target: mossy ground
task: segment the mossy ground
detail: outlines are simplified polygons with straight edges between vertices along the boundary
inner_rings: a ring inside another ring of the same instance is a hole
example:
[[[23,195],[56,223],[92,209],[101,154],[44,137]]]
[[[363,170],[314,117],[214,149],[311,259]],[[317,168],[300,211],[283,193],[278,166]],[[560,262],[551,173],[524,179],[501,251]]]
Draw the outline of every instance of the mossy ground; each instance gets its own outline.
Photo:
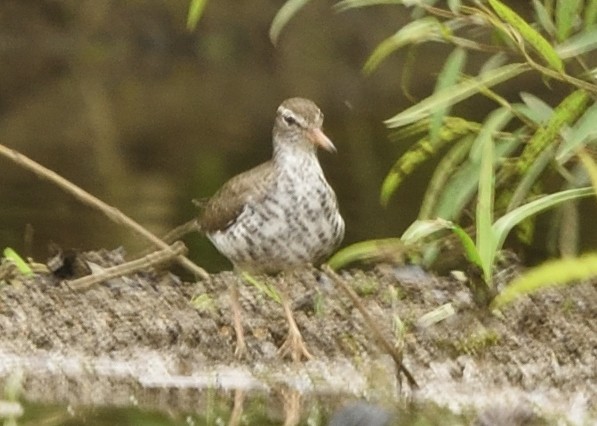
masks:
[[[190,412],[204,409],[206,390],[215,383],[231,393],[235,383],[249,391],[251,387],[265,393],[296,387],[305,399],[336,392],[355,397],[366,395],[386,405],[399,401],[431,402],[457,410],[496,411],[496,406],[534,411],[547,418],[594,419],[597,400],[596,351],[597,286],[591,282],[548,291],[516,301],[498,316],[475,306],[465,285],[455,280],[424,273],[405,274],[400,268],[381,264],[367,271],[351,270],[340,273],[354,287],[370,282],[360,299],[388,340],[401,336],[405,363],[421,386],[418,391],[396,381],[394,368],[349,300],[321,270],[309,269],[263,279],[292,299],[296,321],[315,360],[299,365],[280,359],[276,351],[286,336],[287,327],[281,306],[231,272],[223,272],[197,282],[186,281],[168,271],[151,271],[111,280],[84,292],[74,292],[66,283],[50,275],[38,275],[19,284],[13,281],[0,287],[0,356],[5,367],[0,372],[3,384],[17,369],[22,372],[23,397],[32,402],[104,406],[135,405],[152,409]],[[236,360],[229,288],[239,286],[248,353],[244,359]],[[424,329],[416,325],[419,317],[449,302],[455,307],[456,314]],[[103,251],[85,254],[86,258],[105,266],[123,261],[120,253]]]

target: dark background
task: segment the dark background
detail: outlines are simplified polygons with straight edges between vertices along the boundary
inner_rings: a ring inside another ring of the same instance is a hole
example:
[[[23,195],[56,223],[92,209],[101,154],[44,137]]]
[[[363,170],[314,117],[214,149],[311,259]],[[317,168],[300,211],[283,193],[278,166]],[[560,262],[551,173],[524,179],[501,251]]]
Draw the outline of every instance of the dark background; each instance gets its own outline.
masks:
[[[407,51],[395,53],[371,76],[364,76],[360,68],[375,46],[410,20],[409,10],[388,5],[335,13],[330,2],[312,0],[285,28],[276,47],[268,38],[269,25],[283,1],[209,1],[195,32],[185,30],[187,1],[143,0],[120,2],[104,0],[66,1],[3,0],[0,4],[0,142],[40,162],[160,234],[196,215],[191,199],[210,196],[226,179],[269,158],[271,150],[271,129],[276,108],[287,96],[311,97],[325,113],[324,130],[338,148],[338,155],[320,154],[329,181],[336,190],[348,228],[344,245],[358,240],[399,235],[416,216],[432,162],[410,177],[385,210],[378,203],[379,186],[396,157],[407,147],[390,143],[382,121],[412,104],[401,91],[401,73]],[[68,195],[0,157],[0,246],[11,246],[21,253],[45,260],[48,242],[84,250],[123,245],[132,253],[144,247],[146,243]],[[431,43],[420,48],[410,91],[419,99],[432,93],[435,77],[451,46]],[[204,238],[196,235],[186,240],[192,248],[191,257],[212,272],[229,267]],[[480,99],[469,115],[480,121],[492,105]],[[29,223],[34,235],[30,245],[23,236]]]

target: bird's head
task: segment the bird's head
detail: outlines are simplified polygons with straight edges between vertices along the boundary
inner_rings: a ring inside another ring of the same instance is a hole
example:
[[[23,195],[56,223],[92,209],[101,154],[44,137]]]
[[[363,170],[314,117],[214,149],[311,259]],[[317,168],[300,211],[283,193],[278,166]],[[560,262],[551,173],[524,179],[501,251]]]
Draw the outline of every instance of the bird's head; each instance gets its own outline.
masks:
[[[273,130],[274,147],[278,149],[285,145],[305,149],[312,152],[317,146],[334,153],[336,149],[331,140],[322,132],[323,114],[315,103],[307,99],[301,98],[291,98],[284,101],[278,108]]]

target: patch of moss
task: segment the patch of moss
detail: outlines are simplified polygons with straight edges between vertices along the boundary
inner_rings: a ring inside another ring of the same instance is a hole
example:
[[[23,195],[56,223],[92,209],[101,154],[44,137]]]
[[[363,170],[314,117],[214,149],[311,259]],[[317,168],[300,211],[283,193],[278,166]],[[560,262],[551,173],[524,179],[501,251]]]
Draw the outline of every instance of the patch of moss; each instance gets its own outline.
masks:
[[[216,306],[215,302],[213,298],[207,294],[203,293],[204,294],[195,295],[190,301],[191,305],[197,310],[202,313],[214,314],[216,311]]]
[[[477,355],[487,349],[499,343],[500,339],[500,335],[495,330],[487,329],[482,329],[465,338],[454,341],[453,346],[459,354]]]
[[[405,297],[405,293],[401,289],[394,286],[386,286],[380,293],[380,301],[387,306],[392,306],[398,301]]]
[[[362,297],[374,295],[378,292],[380,285],[378,281],[373,279],[367,278],[359,278],[352,283],[354,289],[357,294]]]

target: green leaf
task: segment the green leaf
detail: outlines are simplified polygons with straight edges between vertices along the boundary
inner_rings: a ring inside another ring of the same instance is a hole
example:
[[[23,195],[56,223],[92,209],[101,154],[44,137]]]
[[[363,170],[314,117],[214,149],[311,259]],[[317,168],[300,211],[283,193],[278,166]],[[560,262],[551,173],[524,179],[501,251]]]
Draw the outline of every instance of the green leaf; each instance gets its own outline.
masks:
[[[451,148],[442,158],[435,168],[424,195],[418,215],[418,219],[423,220],[438,216],[434,213],[438,202],[447,184],[456,171],[460,169],[463,162],[468,155],[474,139],[472,134],[464,137]],[[446,219],[453,219],[453,217],[440,216]]]
[[[459,239],[464,249],[466,256],[468,260],[482,269],[483,262],[481,258],[477,247],[472,239],[465,230],[458,226],[453,224],[453,225],[450,229]]]
[[[594,25],[597,21],[597,0],[587,0],[587,3],[585,7],[584,20],[584,26],[585,30],[587,30]]]
[[[461,48],[456,48],[448,57],[437,79],[435,88],[435,92],[441,91],[454,85],[459,78],[466,61],[466,51]],[[435,143],[439,137],[439,133],[444,121],[444,117],[449,113],[450,107],[449,105],[443,108],[439,108],[431,114],[431,118],[429,132],[429,138],[431,143]]]
[[[500,67],[504,65],[509,60],[508,55],[503,52],[498,52],[487,59],[480,68],[479,75],[481,75],[489,71]]]
[[[574,281],[578,281],[588,279],[594,279],[597,275],[597,254],[592,253],[587,255],[576,258],[562,259],[550,261],[543,264],[528,271],[510,283],[493,301],[491,307],[494,309],[500,308],[516,299],[522,295],[529,294],[546,288],[568,284]]]
[[[519,111],[523,112],[528,118],[539,125],[546,123],[553,114],[553,108],[541,99],[530,93],[525,92],[521,92],[520,95],[521,98],[528,108],[528,109],[519,109]]]
[[[476,130],[478,124],[469,122],[462,119],[456,119],[452,117],[445,117],[444,124],[439,133],[438,138],[432,143],[428,137],[420,139],[417,143],[406,151],[394,164],[382,184],[380,199],[381,205],[386,206],[390,198],[397,189],[405,177],[414,171],[418,166],[438,153],[440,148],[446,144]],[[419,128],[419,127],[418,122],[404,129],[409,133]],[[423,120],[419,122],[428,125],[428,120]]]
[[[29,266],[26,261],[25,261],[18,255],[16,251],[9,247],[6,247],[3,252],[4,257],[12,262],[18,269],[20,273],[26,276],[30,276],[34,274],[32,270]]]
[[[480,163],[483,161],[485,146],[486,142],[505,127],[513,117],[512,112],[507,108],[501,107],[494,110],[490,113],[480,129],[478,136],[471,150],[470,157],[473,162]]]
[[[194,309],[198,310],[199,312],[217,314],[217,305],[212,297],[206,293],[202,293],[197,295],[193,296],[190,302]]]
[[[590,99],[590,94],[580,89],[573,92],[564,99],[554,110],[554,112],[548,122],[537,130],[527,144],[524,150],[516,162],[516,170],[519,175],[523,175],[541,152],[548,146],[557,144],[558,138],[558,134],[564,127],[571,124],[577,120],[584,112]]]
[[[402,257],[405,252],[405,243],[401,240],[397,238],[390,238],[386,239],[371,240],[355,243],[347,247],[340,250],[331,257],[326,263],[334,270],[336,270],[356,261],[365,261],[391,257],[392,258]]]
[[[597,138],[597,126],[594,124],[597,123],[597,103],[593,103],[584,113],[566,135],[564,143],[559,148],[556,155],[556,160],[559,164],[563,164],[568,161],[575,152]]]
[[[590,155],[582,150],[577,153],[584,167],[589,175],[592,185],[597,197],[597,164]]]
[[[511,211],[497,220],[493,226],[496,238],[495,245],[496,243],[495,251],[500,250],[508,234],[514,226],[531,216],[535,215],[545,210],[553,207],[563,202],[589,196],[594,195],[593,187],[584,187],[582,188],[576,188],[547,195],[519,207]]]
[[[197,24],[200,19],[202,15],[207,2],[207,0],[192,0],[189,6],[189,10],[187,16],[187,29],[190,31],[195,29]]]
[[[556,6],[555,17],[557,32],[556,34],[559,41],[565,40],[569,37],[573,30],[576,19],[579,17],[583,0],[558,0]]]
[[[270,27],[269,35],[271,40],[274,45],[276,44],[280,34],[282,30],[294,15],[307,4],[311,0],[287,0],[285,4],[281,7],[275,16]]]
[[[484,88],[491,87],[521,74],[529,70],[529,66],[519,63],[514,64],[509,64],[499,68],[491,70],[474,78],[469,79],[451,87],[435,93],[413,106],[385,121],[386,126],[392,128],[403,126],[428,117],[438,108],[443,108],[449,105],[452,105],[479,93]]]
[[[494,133],[506,125],[513,116],[509,109],[502,107],[492,112],[488,117],[483,126],[471,153],[471,159],[475,159],[474,151],[477,146],[481,153],[478,196],[476,208],[476,247],[480,260],[480,265],[484,275],[484,281],[490,285],[492,279],[495,254],[495,235],[492,227],[493,219],[494,183],[495,176],[494,167],[496,160],[493,137]]]
[[[444,230],[449,230],[457,236],[461,243],[468,259],[481,268],[481,260],[474,242],[468,234],[462,228],[450,221],[439,218],[432,220],[418,220],[412,223],[406,231],[402,235],[401,239],[404,244],[412,244],[437,232]]]
[[[556,31],[555,25],[551,16],[549,12],[545,7],[543,3],[539,0],[533,0],[533,4],[537,18],[537,20],[548,34],[555,35]]]
[[[442,32],[442,24],[436,18],[430,17],[426,17],[421,19],[411,22],[402,27],[397,33],[383,41],[377,46],[364,65],[363,69],[366,74],[369,74],[375,70],[384,59],[392,53],[405,45],[419,43],[435,39],[439,39]]]
[[[529,194],[540,176],[545,169],[553,160],[553,147],[548,147],[540,153],[525,172],[520,178],[517,183],[507,207],[505,211],[510,211],[522,204],[525,199]]]
[[[434,211],[434,215],[449,220],[456,220],[473,197],[478,190],[478,186],[480,170],[480,162],[469,159],[454,174],[447,183],[438,198],[437,205]],[[496,148],[497,154],[495,159],[499,162],[501,158],[511,155],[515,150],[519,148],[523,141],[518,134],[514,134],[512,139],[499,142]]]
[[[447,230],[452,228],[455,225],[449,221],[438,218],[439,219],[427,220],[416,220],[405,230],[400,239],[405,244],[413,244],[433,234],[443,230]]]
[[[534,48],[550,67],[559,72],[564,72],[564,67],[563,63],[549,42],[539,33],[533,28],[521,17],[508,7],[498,0],[489,0],[490,5],[501,19],[512,26],[522,37],[528,44]]]
[[[555,48],[561,58],[565,59],[579,56],[597,49],[597,28],[593,27],[571,37],[566,40]]]
[[[447,3],[448,7],[452,13],[456,14],[460,14],[460,11],[462,4],[461,0],[448,0]]]
[[[241,276],[244,281],[252,285],[271,299],[280,304],[283,302],[279,294],[275,288],[267,283],[257,279],[252,275],[246,272],[242,272]]]
[[[404,0],[344,0],[335,4],[334,7],[335,10],[340,12],[355,8],[359,8],[373,6],[381,5],[394,4],[398,5],[404,3]]]

